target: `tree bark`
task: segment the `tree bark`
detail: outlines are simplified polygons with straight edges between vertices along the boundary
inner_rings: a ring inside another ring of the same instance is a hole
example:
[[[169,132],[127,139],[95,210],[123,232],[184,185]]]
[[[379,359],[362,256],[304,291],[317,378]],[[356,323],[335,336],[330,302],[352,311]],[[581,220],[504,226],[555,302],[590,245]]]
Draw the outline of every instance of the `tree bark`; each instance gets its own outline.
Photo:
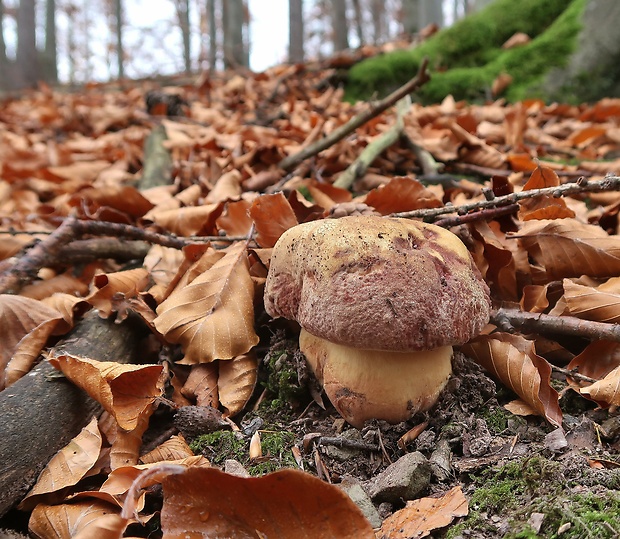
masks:
[[[443,9],[441,0],[419,0],[419,27],[420,29],[430,24],[435,24],[439,27],[444,26]]]
[[[19,71],[20,80],[19,82],[21,86],[35,87],[40,78],[36,42],[35,4],[35,0],[20,0],[17,12],[17,49],[16,58]]]
[[[65,378],[51,378],[59,373],[47,361],[43,361],[28,374],[0,393],[0,498],[0,516],[4,515],[10,508],[22,499],[52,457],[80,432],[80,431],[100,409],[98,404]],[[68,353],[103,361],[136,362],[140,355],[139,344],[143,329],[142,322],[129,320],[116,325],[114,321],[101,319],[96,311],[91,311],[55,349],[54,355]]]
[[[355,25],[355,29],[360,47],[366,43],[364,28],[362,9],[363,9],[360,3],[360,0],[352,0],[353,5]]]
[[[289,63],[302,63],[304,60],[304,31],[303,8],[303,0],[289,0]]]
[[[374,44],[376,45],[382,42],[386,39],[385,6],[383,1],[379,0],[372,0],[371,9],[373,28],[373,36]]]
[[[224,26],[224,61],[225,67],[230,68],[241,66],[248,67],[248,56],[245,50],[243,35],[244,17],[244,7],[243,0],[226,0],[223,4]]]
[[[213,72],[216,68],[217,56],[217,28],[216,19],[215,0],[207,0],[207,12],[209,28],[209,70]]]
[[[6,53],[6,46],[4,38],[3,27],[4,15],[5,9],[3,0],[0,0],[0,75],[0,89],[8,89],[10,80],[9,71],[10,68],[8,59]]]
[[[191,41],[189,4],[190,4],[189,0],[176,0],[176,8],[179,25],[182,34],[183,50],[184,69],[186,73],[191,73]]]
[[[122,0],[115,0],[116,37],[116,45],[117,67],[117,75],[119,79],[124,79],[124,57],[123,34],[123,11]]]
[[[333,40],[334,51],[341,51],[349,48],[348,33],[348,26],[346,12],[346,4],[345,0],[332,0],[331,5],[331,16]]]
[[[46,82],[54,84],[58,82],[57,56],[56,21],[56,0],[47,0],[46,5],[45,34],[45,46],[44,50],[45,72],[45,78]]]
[[[403,28],[403,33],[413,35],[417,33],[421,29],[420,20],[420,0],[403,0],[402,4],[403,18],[402,22]]]

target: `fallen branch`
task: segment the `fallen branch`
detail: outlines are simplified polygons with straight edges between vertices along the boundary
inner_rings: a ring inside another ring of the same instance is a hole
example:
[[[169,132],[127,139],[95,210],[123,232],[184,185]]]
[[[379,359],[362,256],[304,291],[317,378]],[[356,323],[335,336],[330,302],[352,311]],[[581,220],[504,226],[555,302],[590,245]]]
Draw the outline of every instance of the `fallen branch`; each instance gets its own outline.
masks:
[[[393,213],[390,217],[411,218],[419,218],[430,221],[442,215],[453,213],[464,215],[471,211],[479,211],[484,209],[501,207],[516,203],[521,200],[546,196],[558,197],[581,193],[620,190],[620,177],[607,175],[604,179],[592,182],[582,177],[576,182],[568,183],[555,187],[528,190],[492,198],[491,200],[483,200],[457,206],[449,204],[438,208],[413,210],[413,211]]]
[[[503,331],[511,333],[517,330],[521,333],[567,335],[587,338],[593,340],[606,340],[620,342],[620,324],[613,324],[591,321],[568,316],[555,316],[538,313],[523,312],[517,309],[510,309],[500,308],[492,313],[490,322]]]
[[[39,270],[44,267],[56,266],[67,261],[62,257],[65,249],[83,235],[106,236],[115,236],[117,245],[119,238],[138,240],[171,248],[180,249],[192,243],[246,241],[247,236],[200,236],[185,238],[167,234],[162,234],[141,228],[124,224],[101,221],[79,220],[73,217],[68,217],[44,240],[38,243],[11,266],[0,274],[0,294],[16,294],[25,286],[35,279]]]
[[[480,221],[487,221],[515,213],[519,210],[519,206],[515,203],[510,205],[496,208],[485,209],[463,215],[459,215],[440,219],[434,222],[435,225],[447,228],[460,225],[471,222]]]
[[[407,83],[382,100],[353,118],[350,121],[336,129],[327,136],[294,154],[287,157],[278,164],[279,167],[287,171],[295,167],[308,158],[316,155],[344,138],[355,130],[383,112],[393,105],[398,101],[420,87],[431,79],[427,72],[428,60],[424,59],[421,64],[417,75]]]
[[[411,100],[408,95],[397,102],[397,118],[395,123],[385,132],[377,137],[365,148],[354,162],[342,173],[339,176],[333,184],[333,186],[345,189],[349,189],[356,179],[364,175],[371,164],[381,153],[398,141],[402,134],[404,127],[404,117],[411,104]]]

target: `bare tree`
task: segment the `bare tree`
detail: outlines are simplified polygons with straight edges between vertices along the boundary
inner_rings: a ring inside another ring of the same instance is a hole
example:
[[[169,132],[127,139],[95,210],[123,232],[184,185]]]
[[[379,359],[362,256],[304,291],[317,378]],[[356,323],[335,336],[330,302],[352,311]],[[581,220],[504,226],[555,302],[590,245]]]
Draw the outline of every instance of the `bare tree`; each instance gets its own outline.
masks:
[[[436,24],[440,27],[444,26],[443,11],[443,4],[441,0],[419,0],[419,25],[420,29],[430,24]]]
[[[47,0],[46,4],[45,21],[45,35],[44,58],[44,72],[46,81],[52,83],[58,82],[57,55],[56,20],[56,0]]]
[[[360,0],[352,0],[354,15],[355,29],[360,46],[366,43],[364,27],[363,14],[363,8],[361,4]]]
[[[115,0],[114,4],[115,12],[116,46],[117,68],[117,75],[119,79],[124,79],[124,56],[123,33],[123,9],[122,0]]]
[[[36,85],[39,78],[38,56],[36,46],[35,0],[20,0],[17,12],[17,48],[16,57],[20,80],[20,86],[28,86],[32,87]]]
[[[191,72],[191,44],[190,21],[190,0],[174,0],[179,25],[182,35],[184,68],[187,73]]]
[[[289,0],[289,62],[294,63],[300,63],[304,61],[304,31],[303,8],[303,0]]]
[[[402,30],[404,34],[414,35],[420,30],[420,0],[402,0]]]
[[[209,69],[215,71],[217,59],[217,32],[215,0],[207,0],[207,14],[209,29]]]
[[[4,14],[5,10],[3,0],[0,0],[0,89],[7,89],[11,78],[9,74],[10,64],[6,52],[6,46],[4,38],[3,28]]]
[[[346,13],[346,4],[345,0],[331,0],[331,17],[334,51],[338,51],[349,49],[348,32],[348,25]]]
[[[248,67],[249,63],[249,57],[244,37],[244,24],[246,17],[244,17],[245,9],[243,0],[225,0],[223,4],[224,36],[224,61],[225,67],[232,67],[243,66]]]
[[[371,10],[373,30],[373,40],[375,45],[384,41],[387,36],[386,28],[387,29],[385,13],[385,3],[381,0],[371,0]],[[407,0],[403,0],[404,3]]]

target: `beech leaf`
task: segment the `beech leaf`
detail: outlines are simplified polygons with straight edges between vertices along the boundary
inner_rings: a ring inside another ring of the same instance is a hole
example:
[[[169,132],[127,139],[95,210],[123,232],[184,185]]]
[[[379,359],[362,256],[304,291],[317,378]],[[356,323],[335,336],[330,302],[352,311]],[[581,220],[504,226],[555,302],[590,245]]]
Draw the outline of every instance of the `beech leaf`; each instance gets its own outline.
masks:
[[[254,285],[249,273],[249,267],[245,243],[239,242],[229,247],[224,257],[219,260],[185,287],[175,289],[165,301],[159,305],[154,323],[155,327],[170,343],[181,343],[185,356],[181,363],[190,364],[213,361],[217,359],[229,359],[248,352],[259,340],[254,330]]]
[[[535,353],[534,343],[520,336],[504,333],[496,333],[491,335],[480,335],[462,347],[463,352],[473,358],[495,377],[516,393],[529,405],[554,425],[560,427],[562,423],[562,414],[559,405],[557,392],[550,385],[551,368],[547,362]]]

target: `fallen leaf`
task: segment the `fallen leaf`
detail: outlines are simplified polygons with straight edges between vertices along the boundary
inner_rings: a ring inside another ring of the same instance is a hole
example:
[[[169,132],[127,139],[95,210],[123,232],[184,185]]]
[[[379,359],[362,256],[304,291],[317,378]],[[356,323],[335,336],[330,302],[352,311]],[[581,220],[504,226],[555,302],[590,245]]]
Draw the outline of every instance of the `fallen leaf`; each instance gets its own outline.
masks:
[[[478,336],[462,347],[463,352],[474,359],[495,377],[521,397],[524,401],[555,426],[562,426],[562,413],[559,405],[557,392],[550,385],[551,368],[546,361],[535,353],[534,343],[521,336],[504,333],[493,333],[495,334]]]
[[[455,518],[469,515],[468,504],[460,485],[448,491],[440,497],[428,497],[406,502],[406,507],[397,511],[383,521],[381,528],[377,534],[377,538],[384,539],[401,539],[422,538],[430,535],[431,531],[448,526]]]
[[[170,343],[181,343],[185,355],[181,362],[187,364],[209,362],[219,359],[231,359],[236,356],[247,353],[259,340],[254,330],[254,286],[250,275],[245,243],[239,242],[227,248],[225,256],[186,286],[173,292],[157,309],[158,316],[154,321],[155,326]]]

